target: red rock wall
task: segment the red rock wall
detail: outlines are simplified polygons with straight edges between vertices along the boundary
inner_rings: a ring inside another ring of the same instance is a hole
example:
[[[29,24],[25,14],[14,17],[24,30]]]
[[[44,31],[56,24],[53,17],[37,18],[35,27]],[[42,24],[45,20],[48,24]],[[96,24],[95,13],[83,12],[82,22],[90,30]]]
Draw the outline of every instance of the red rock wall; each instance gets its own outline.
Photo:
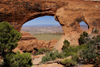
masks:
[[[58,9],[55,16],[56,20],[60,22],[59,23],[62,25],[64,32],[65,36],[64,34],[63,39],[67,39],[71,44],[72,45],[78,45],[79,43],[78,44],[78,40],[80,36],[80,35],[83,31],[80,27],[79,23],[82,21],[84,21],[89,27],[89,29],[87,31],[90,35],[92,31],[92,29],[98,28],[96,29],[100,30],[100,2],[69,2],[69,4],[65,6]],[[59,45],[57,45],[56,44],[55,48],[60,49],[62,45],[60,45],[58,46],[60,47],[56,47]],[[60,42],[59,40],[58,44],[60,43]],[[63,44],[62,42],[61,44]]]
[[[92,30],[92,28],[96,28],[100,30],[100,4],[99,0],[97,3],[97,1],[93,2],[85,0],[0,0],[0,22],[5,21],[7,21],[14,26],[16,30],[20,31],[21,28],[24,23],[32,19],[34,19],[38,17],[47,15],[54,16],[55,16],[55,19],[60,23],[62,27],[64,32],[63,32],[64,34],[60,40],[58,42],[55,47],[57,49],[61,49],[62,44],[63,46],[63,42],[66,38],[71,44],[72,45],[78,45],[78,40],[79,36],[83,31],[80,27],[79,22],[83,21],[89,26],[89,30],[87,32],[90,34]]]

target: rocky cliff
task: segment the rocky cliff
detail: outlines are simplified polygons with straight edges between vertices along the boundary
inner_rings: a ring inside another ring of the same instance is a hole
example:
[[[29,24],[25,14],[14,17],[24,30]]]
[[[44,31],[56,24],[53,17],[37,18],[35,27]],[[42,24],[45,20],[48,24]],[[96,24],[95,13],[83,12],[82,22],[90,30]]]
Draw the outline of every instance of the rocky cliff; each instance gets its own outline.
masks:
[[[78,40],[79,36],[83,31],[80,27],[79,23],[82,21],[83,21],[88,25],[89,29],[87,31],[90,35],[92,30],[92,29],[97,28],[99,31],[100,29],[100,4],[99,0],[0,0],[0,22],[5,21],[7,21],[14,26],[16,30],[20,31],[21,28],[24,23],[32,19],[34,19],[38,17],[43,16],[49,15],[50,16],[54,16],[55,18],[61,25],[62,26],[64,35],[62,37],[58,42],[55,47],[55,48],[60,50],[62,45],[63,45],[63,42],[66,38],[71,44],[72,45],[78,45]]]

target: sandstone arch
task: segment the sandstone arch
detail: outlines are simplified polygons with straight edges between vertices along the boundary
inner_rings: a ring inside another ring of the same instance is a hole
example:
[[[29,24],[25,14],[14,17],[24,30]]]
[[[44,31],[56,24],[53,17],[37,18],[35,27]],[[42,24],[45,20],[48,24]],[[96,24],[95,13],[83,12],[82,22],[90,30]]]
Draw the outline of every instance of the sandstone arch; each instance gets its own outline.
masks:
[[[85,21],[88,25],[89,26],[89,30],[86,31],[91,34],[92,28],[96,28],[100,30],[100,2],[96,1],[97,2],[91,2],[91,0],[86,1],[84,0],[70,0],[72,1],[68,0],[21,0],[23,1],[19,0],[3,0],[1,1],[0,2],[0,21],[7,21],[14,26],[16,30],[20,31],[22,24],[31,19],[33,19],[40,16],[50,15],[55,16],[55,18],[61,25],[64,31],[64,34],[60,40],[55,47],[57,49],[61,49],[61,47],[63,44],[63,40],[66,39],[69,41],[70,41],[71,45],[78,45],[78,41],[79,35],[83,32],[82,29],[81,31],[78,23],[81,19],[81,21]],[[75,27],[77,27],[76,31],[75,28]]]

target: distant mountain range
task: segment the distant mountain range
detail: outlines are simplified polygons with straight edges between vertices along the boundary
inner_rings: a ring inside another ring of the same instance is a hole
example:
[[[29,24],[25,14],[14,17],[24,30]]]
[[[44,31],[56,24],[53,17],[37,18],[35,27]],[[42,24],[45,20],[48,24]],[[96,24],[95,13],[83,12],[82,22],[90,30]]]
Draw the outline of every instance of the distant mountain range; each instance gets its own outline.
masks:
[[[60,26],[48,25],[43,26],[39,25],[41,26],[28,26],[24,27],[26,26],[22,27],[21,31],[25,31],[30,33],[33,34],[37,34],[50,33],[62,33],[63,31],[62,27]],[[87,30],[88,30],[88,26],[84,25],[79,26],[82,28],[80,29]]]
[[[46,24],[40,24],[42,25],[38,24],[40,25],[23,25],[23,27],[32,27],[36,26],[34,27],[39,26],[59,26],[61,25],[53,24],[48,24],[50,25]]]
[[[23,25],[23,27],[31,27],[42,26],[62,26],[60,25],[53,24],[47,25],[49,24],[45,24],[41,25]],[[80,25],[83,27],[87,27],[87,25]]]

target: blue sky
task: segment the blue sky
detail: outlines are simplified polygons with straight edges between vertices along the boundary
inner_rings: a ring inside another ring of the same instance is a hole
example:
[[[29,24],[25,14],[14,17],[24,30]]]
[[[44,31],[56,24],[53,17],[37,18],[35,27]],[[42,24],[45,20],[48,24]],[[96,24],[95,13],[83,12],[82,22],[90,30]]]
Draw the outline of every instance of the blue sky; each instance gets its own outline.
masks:
[[[59,22],[54,19],[54,16],[41,16],[43,17],[39,17],[31,20],[27,22],[23,25],[23,27],[26,26],[60,26]],[[84,25],[86,24],[82,22],[79,24]]]

